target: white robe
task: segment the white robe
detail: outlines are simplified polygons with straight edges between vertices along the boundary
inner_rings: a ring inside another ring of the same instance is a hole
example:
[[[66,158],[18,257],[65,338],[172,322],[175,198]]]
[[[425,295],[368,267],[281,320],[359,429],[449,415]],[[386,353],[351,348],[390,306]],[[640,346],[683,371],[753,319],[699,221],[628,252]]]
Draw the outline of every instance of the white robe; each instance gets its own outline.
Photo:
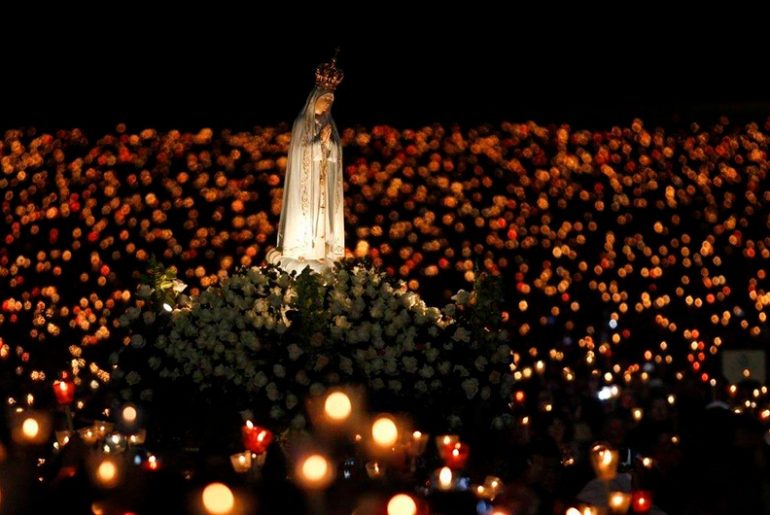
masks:
[[[284,185],[283,201],[279,226],[277,246],[281,256],[280,263],[282,267],[299,271],[306,266],[319,270],[327,267],[344,256],[344,222],[342,170],[342,151],[339,136],[333,121],[328,112],[318,117],[314,111],[316,100],[327,91],[315,87],[293,126]],[[321,129],[328,124],[332,128],[329,140],[322,143],[320,136]]]

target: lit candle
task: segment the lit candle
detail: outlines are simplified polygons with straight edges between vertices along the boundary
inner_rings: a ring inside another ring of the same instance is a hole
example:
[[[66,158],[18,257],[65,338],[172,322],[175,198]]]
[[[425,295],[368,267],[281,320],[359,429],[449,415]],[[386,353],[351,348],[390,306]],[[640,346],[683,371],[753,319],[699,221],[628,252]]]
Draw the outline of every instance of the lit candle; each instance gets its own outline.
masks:
[[[368,462],[365,464],[367,474],[369,478],[374,479],[382,477],[384,473],[384,468],[380,463],[376,461]]]
[[[429,435],[418,431],[414,431],[411,438],[409,442],[408,449],[409,454],[413,456],[418,456],[422,455],[425,451],[429,437]]]
[[[618,451],[611,449],[607,444],[599,443],[593,446],[591,450],[591,460],[598,479],[609,481],[615,478],[617,472],[617,468],[619,460]]]
[[[242,434],[243,444],[245,448],[253,452],[260,454],[265,452],[273,439],[273,433],[267,429],[254,425],[249,419],[242,428]]]
[[[324,405],[324,411],[328,420],[333,423],[342,423],[349,419],[352,412],[352,404],[349,396],[345,392],[337,391],[329,394],[326,398]]]
[[[119,433],[111,433],[105,440],[105,444],[110,448],[110,452],[114,453],[121,452],[125,450],[127,444],[127,440],[125,436]]]
[[[300,483],[306,488],[313,490],[323,489],[329,485],[332,481],[334,476],[334,472],[331,464],[327,458],[320,454],[312,454],[299,461],[296,471],[296,475]]]
[[[619,491],[610,492],[608,504],[611,513],[626,514],[631,504],[632,496],[630,493]]]
[[[160,467],[160,460],[154,455],[150,454],[145,462],[144,466],[145,470],[152,471],[157,471]]]
[[[68,380],[64,374],[61,380],[54,381],[53,388],[55,396],[59,405],[70,405],[74,399],[75,388],[74,383]]]
[[[143,445],[146,440],[146,436],[147,432],[144,428],[136,433],[129,436],[128,440],[130,445]]]
[[[449,490],[453,485],[453,475],[452,470],[448,467],[442,467],[438,472],[438,488],[442,490]]]
[[[96,430],[92,427],[83,428],[78,430],[78,433],[83,442],[88,445],[92,445],[96,443],[99,438]]]
[[[236,499],[231,489],[226,485],[222,483],[211,483],[204,488],[201,495],[202,504],[206,513],[214,515],[220,515],[232,513],[236,505]]]
[[[414,499],[410,496],[406,494],[397,494],[390,499],[387,506],[387,515],[416,515],[418,511],[417,505]]]
[[[452,434],[438,435],[435,440],[436,444],[439,454],[443,456],[445,447],[453,448],[455,444],[459,442],[459,436]]]
[[[63,447],[68,444],[70,440],[71,432],[69,431],[64,430],[60,431],[56,431],[55,434],[57,442],[60,447]]]
[[[261,467],[265,464],[267,455],[267,453],[262,453],[258,454],[256,453],[252,453],[251,458],[252,456],[252,464],[256,466],[257,467]]]
[[[21,410],[13,413],[12,434],[14,441],[20,444],[42,444],[47,440],[50,430],[49,418],[44,413],[27,410]]]
[[[635,513],[647,513],[651,510],[652,506],[652,493],[647,490],[636,490],[632,492],[632,501],[631,499],[632,511]]]
[[[138,418],[139,413],[136,407],[132,405],[125,405],[121,411],[121,417],[124,424],[128,426],[133,426],[136,422]]]
[[[486,487],[482,485],[472,485],[472,490],[476,496],[480,499],[488,500],[492,500],[490,493]]]
[[[117,462],[110,458],[104,458],[96,463],[95,478],[97,482],[101,487],[108,488],[114,487],[119,482],[120,476],[120,470]]]
[[[465,465],[469,456],[470,449],[468,445],[461,442],[457,442],[453,446],[444,448],[442,456],[446,465],[454,470],[462,469]]]
[[[499,477],[493,476],[487,476],[485,479],[484,486],[486,490],[490,493],[492,499],[501,493],[504,485],[502,481]]]
[[[388,415],[381,415],[376,418],[372,424],[371,433],[374,443],[381,448],[391,448],[397,442],[399,434],[398,426],[393,418]]]
[[[109,422],[103,421],[94,421],[94,425],[93,428],[96,433],[97,438],[101,439],[105,438],[107,433],[111,432],[114,427],[114,424]]]
[[[251,469],[252,461],[252,456],[250,451],[234,454],[230,457],[232,465],[236,473],[243,473],[247,472]]]

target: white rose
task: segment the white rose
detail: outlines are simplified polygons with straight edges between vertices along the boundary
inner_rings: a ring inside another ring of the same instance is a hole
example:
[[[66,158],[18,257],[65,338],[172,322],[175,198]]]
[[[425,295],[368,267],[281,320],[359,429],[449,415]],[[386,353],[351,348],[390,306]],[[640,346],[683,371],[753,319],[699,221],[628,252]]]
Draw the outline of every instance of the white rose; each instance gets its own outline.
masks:
[[[137,298],[144,300],[148,299],[153,295],[154,289],[148,285],[144,284],[139,286],[136,294]]]
[[[264,386],[268,383],[268,379],[265,373],[261,371],[255,375],[253,382],[259,388],[263,387]]]
[[[306,423],[305,417],[301,414],[296,414],[292,419],[291,423],[290,423],[292,428],[297,430],[301,430],[305,427]]]
[[[319,371],[323,369],[329,362],[330,361],[328,357],[327,356],[322,354],[318,356],[314,367],[314,370]]]
[[[489,386],[485,386],[481,389],[480,396],[483,400],[487,400],[490,398],[491,394],[491,390]]]
[[[461,327],[457,327],[453,336],[452,337],[455,341],[470,342],[470,332],[465,329],[466,328]]]
[[[388,387],[391,391],[396,392],[400,392],[402,388],[402,385],[400,381],[393,379],[388,381]]]
[[[335,326],[341,329],[346,330],[350,328],[351,324],[349,323],[344,315],[337,315],[334,320]]]
[[[288,273],[284,272],[277,278],[276,284],[282,288],[286,288],[291,282],[291,278]]]
[[[269,400],[273,402],[277,401],[280,397],[280,391],[275,383],[269,383],[266,388],[266,395]]]
[[[417,359],[413,357],[409,356],[402,357],[402,362],[404,366],[405,371],[409,373],[414,373],[417,371],[418,363]]]
[[[465,379],[461,384],[461,386],[469,400],[475,397],[479,390],[479,384],[477,379],[473,378]]]
[[[456,304],[461,305],[465,304],[468,302],[469,298],[469,292],[465,291],[466,290],[461,289],[453,296],[451,298]]]
[[[454,372],[460,377],[467,377],[470,375],[468,370],[463,366],[459,365],[455,365],[457,366],[454,366],[453,371]]]
[[[287,349],[290,360],[295,361],[303,354],[303,350],[297,344],[293,343],[287,347]]]
[[[309,390],[311,395],[318,396],[322,395],[325,390],[325,387],[320,383],[315,382],[311,385]]]

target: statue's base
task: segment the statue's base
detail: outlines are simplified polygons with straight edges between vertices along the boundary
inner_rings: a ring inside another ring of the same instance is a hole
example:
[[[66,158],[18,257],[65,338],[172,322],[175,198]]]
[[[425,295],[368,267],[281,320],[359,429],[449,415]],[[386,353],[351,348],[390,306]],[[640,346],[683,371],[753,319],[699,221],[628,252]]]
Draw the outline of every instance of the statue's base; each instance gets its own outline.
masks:
[[[331,269],[333,263],[325,260],[317,260],[295,259],[282,256],[280,259],[278,266],[289,272],[294,271],[298,274],[302,272],[307,266],[313,271],[319,273]]]
[[[268,254],[267,258],[269,263],[280,267],[288,272],[294,271],[299,275],[307,266],[313,271],[319,273],[331,269],[334,263],[327,260],[311,260],[302,258],[298,259],[284,256],[276,249],[272,249]]]

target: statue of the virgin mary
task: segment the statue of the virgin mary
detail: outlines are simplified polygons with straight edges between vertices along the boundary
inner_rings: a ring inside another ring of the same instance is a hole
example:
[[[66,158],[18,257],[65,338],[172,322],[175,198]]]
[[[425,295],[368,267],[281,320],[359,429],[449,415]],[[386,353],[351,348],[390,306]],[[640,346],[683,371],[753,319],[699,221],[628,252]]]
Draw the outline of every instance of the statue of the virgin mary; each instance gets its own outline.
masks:
[[[327,268],[344,256],[343,182],[342,169],[342,151],[338,132],[330,113],[331,106],[334,100],[334,91],[343,79],[343,72],[336,67],[336,56],[329,62],[321,65],[316,69],[315,86],[293,125],[284,184],[283,201],[278,231],[277,246],[278,255],[274,255],[269,261],[279,263],[283,269],[300,271],[308,266],[317,271]]]

